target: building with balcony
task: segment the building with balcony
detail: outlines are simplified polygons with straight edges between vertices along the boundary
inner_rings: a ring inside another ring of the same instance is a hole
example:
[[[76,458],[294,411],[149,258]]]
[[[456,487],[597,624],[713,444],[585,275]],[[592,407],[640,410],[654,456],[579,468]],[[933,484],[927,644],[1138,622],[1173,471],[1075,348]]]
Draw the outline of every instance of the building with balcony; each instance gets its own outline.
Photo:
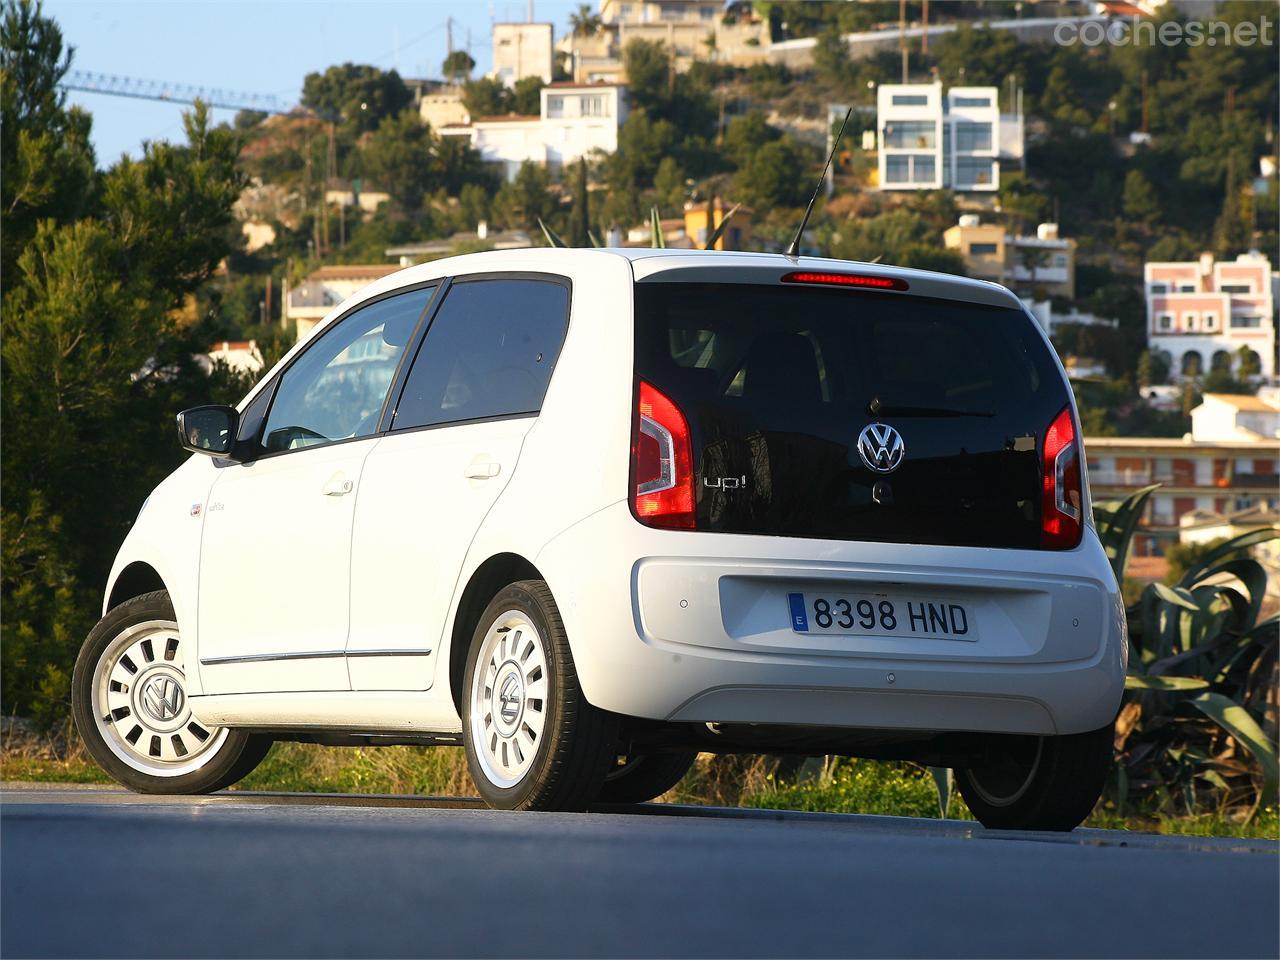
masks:
[[[1138,555],[1160,555],[1183,535],[1184,519],[1196,513],[1224,516],[1252,510],[1275,511],[1280,505],[1280,404],[1254,397],[1209,394],[1203,405],[1192,410],[1193,432],[1182,438],[1099,437],[1085,439],[1090,484],[1094,501],[1121,499],[1139,488],[1158,483],[1162,486],[1151,495],[1134,544]],[[1272,430],[1269,434],[1251,429],[1250,425]]]
[[[565,81],[548,84],[541,91],[540,115],[536,116],[505,116],[472,118],[469,123],[444,126],[437,131],[443,136],[465,137],[485,161],[500,166],[506,179],[511,180],[524,162],[532,162],[557,168],[597,150],[612,154],[617,150],[619,129],[628,115],[626,87],[620,84],[606,83],[583,84]]]
[[[1017,117],[1001,118],[998,87],[953,87],[944,92],[942,82],[928,84],[880,84],[877,95],[878,184],[880,190],[919,190],[950,189],[963,192],[994,192],[999,189],[999,158],[1022,159],[1022,124]]]
[[[958,223],[944,232],[944,246],[961,254],[969,276],[1004,284],[1022,295],[1042,298],[1058,296],[1070,300],[1075,298],[1075,265],[1076,241],[1059,237],[1057,223],[1039,223],[1035,237],[1010,234],[999,224],[983,224],[977,215],[967,214],[960,217]]]
[[[1148,262],[1143,266],[1147,311],[1149,349],[1166,357],[1173,378],[1198,376],[1215,366],[1229,365],[1237,360],[1243,348],[1255,354],[1262,377],[1275,377],[1275,351],[1276,347],[1274,279],[1268,257],[1254,251],[1227,262],[1215,261],[1211,254],[1203,254],[1197,262]]]

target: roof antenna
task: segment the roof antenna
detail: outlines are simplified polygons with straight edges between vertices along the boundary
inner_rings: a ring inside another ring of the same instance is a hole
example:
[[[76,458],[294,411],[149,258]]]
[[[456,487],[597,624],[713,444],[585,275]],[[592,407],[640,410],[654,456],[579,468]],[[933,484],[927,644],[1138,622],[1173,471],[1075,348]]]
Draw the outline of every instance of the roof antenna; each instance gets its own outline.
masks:
[[[817,198],[842,138],[847,123],[852,113],[852,107],[849,107],[834,142],[832,150],[824,166],[823,171],[808,204],[798,229],[784,254],[789,257],[798,257],[800,253],[800,243]]]

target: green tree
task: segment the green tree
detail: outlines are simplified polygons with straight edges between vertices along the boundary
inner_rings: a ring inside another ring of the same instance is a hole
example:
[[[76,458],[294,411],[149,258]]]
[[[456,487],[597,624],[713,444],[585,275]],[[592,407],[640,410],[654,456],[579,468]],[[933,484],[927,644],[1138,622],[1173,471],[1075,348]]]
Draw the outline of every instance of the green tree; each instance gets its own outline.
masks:
[[[453,51],[448,54],[442,64],[442,74],[456,84],[463,77],[468,79],[471,73],[477,64],[467,51],[459,49]]]
[[[830,84],[836,85],[848,83],[851,73],[851,64],[848,47],[839,29],[831,28],[818,34],[813,52],[813,60],[815,71],[820,79]]]
[[[529,116],[539,116],[541,112],[541,93],[544,83],[539,76],[533,75],[519,79],[515,84],[511,94],[511,109],[517,114]]]
[[[199,330],[180,323],[184,308],[232,250],[235,236],[231,207],[244,183],[236,168],[237,138],[229,128],[210,126],[207,110],[199,104],[185,119],[187,144],[146,143],[141,160],[124,159],[88,182],[76,168],[58,187],[81,217],[55,220],[22,205],[6,218],[5,230],[30,237],[5,282],[0,318],[0,404],[4,422],[23,426],[6,432],[0,486],[4,544],[0,588],[5,617],[0,629],[0,689],[7,709],[51,721],[65,713],[70,667],[83,632],[96,618],[98,591],[114,553],[145,495],[182,457],[172,438],[173,411],[209,399],[227,400],[195,365],[191,355],[202,347]],[[42,103],[47,130],[71,124],[51,88],[58,69],[41,69],[45,89],[25,103]],[[49,36],[52,28],[36,8],[32,21],[37,35]],[[61,62],[57,44],[45,44],[44,67]],[[11,45],[22,33],[5,31],[4,63],[13,63]],[[28,13],[12,4],[6,8],[7,23]],[[4,117],[23,126],[22,112]],[[76,128],[88,133],[87,117]]]
[[[1144,174],[1138,170],[1129,170],[1124,181],[1123,210],[1126,216],[1149,228],[1159,220],[1161,212],[1161,206],[1154,187]]]
[[[673,75],[672,65],[666,49],[660,42],[634,39],[627,44],[623,52],[623,62],[628,84],[628,93],[633,104],[638,107],[661,113],[669,102]]]
[[[496,196],[493,207],[494,213],[507,225],[522,228],[537,236],[541,235],[537,222],[539,218],[546,222],[555,210],[556,202],[550,191],[551,181],[545,166],[527,160],[521,166],[513,180],[503,185]]]
[[[619,132],[619,149],[609,160],[611,186],[618,191],[635,192],[652,184],[661,160],[675,153],[678,136],[676,129],[669,121],[651,119],[646,111],[638,109],[631,113]]]
[[[811,179],[807,174],[807,158],[789,135],[762,145],[740,169],[733,182],[737,193],[748,204],[762,209],[783,206],[799,206],[807,200],[807,192],[812,189]]]
[[[512,100],[511,93],[498,79],[483,77],[465,84],[462,95],[463,103],[473,118],[488,116],[498,116],[508,114],[512,109]]]
[[[0,37],[4,55],[0,70],[0,206],[5,221],[0,236],[0,281],[11,284],[18,255],[32,239],[37,223],[48,217],[62,222],[81,214],[90,202],[95,160],[89,140],[90,117],[78,108],[65,109],[65,94],[56,86],[71,65],[71,51],[64,48],[61,31],[55,22],[42,16],[40,5],[27,2],[5,2]]]
[[[363,167],[370,180],[386,190],[401,210],[411,212],[420,210],[425,195],[433,190],[440,182],[441,167],[435,153],[435,140],[430,129],[411,108],[397,115],[385,118],[369,138],[363,150]]]
[[[675,158],[668,156],[661,159],[654,178],[654,186],[659,207],[665,212],[677,212],[682,209],[687,190],[685,174],[679,163]]]
[[[781,137],[781,132],[768,124],[765,114],[757,109],[733,118],[726,128],[724,138],[724,151],[732,161],[739,168],[747,164],[752,156],[764,145]]]
[[[584,156],[576,166],[573,204],[570,214],[568,244],[579,248],[590,246],[589,232],[591,224],[587,163]]]
[[[1237,354],[1238,360],[1238,370],[1240,377],[1245,379],[1259,377],[1262,372],[1260,356],[1248,346],[1241,346]]]
[[[385,72],[374,66],[345,63],[329,67],[322,73],[310,73],[304,79],[301,103],[328,120],[341,119],[346,134],[357,134],[374,130],[385,118],[397,115],[411,103],[412,95],[396,71]]]
[[[573,35],[577,37],[588,37],[593,36],[603,28],[602,18],[594,12],[589,4],[580,4],[575,12],[570,14],[570,23]]]

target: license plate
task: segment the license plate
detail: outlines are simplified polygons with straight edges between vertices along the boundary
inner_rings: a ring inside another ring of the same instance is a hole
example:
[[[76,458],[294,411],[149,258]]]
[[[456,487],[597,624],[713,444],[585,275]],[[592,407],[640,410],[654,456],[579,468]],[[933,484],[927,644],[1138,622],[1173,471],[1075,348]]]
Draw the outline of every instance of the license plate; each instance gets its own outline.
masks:
[[[799,633],[936,639],[974,641],[978,640],[975,619],[968,605],[956,601],[880,594],[808,593],[788,593],[792,629]]]

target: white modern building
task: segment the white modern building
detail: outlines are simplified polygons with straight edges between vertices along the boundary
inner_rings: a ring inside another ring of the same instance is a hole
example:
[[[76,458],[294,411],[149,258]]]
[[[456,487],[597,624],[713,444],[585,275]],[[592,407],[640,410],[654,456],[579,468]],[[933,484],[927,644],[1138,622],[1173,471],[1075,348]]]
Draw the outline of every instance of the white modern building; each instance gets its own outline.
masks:
[[[1000,91],[995,87],[954,87],[943,93],[942,83],[882,83],[877,92],[877,122],[879,157],[879,189],[955,189],[959,191],[995,192],[1000,186],[1000,140],[1001,136]]]
[[[553,80],[554,53],[553,48],[553,27],[551,23],[516,22],[512,23],[494,23],[492,29],[493,77],[511,88],[518,80],[531,76],[538,76],[545,84]]]
[[[995,192],[999,188],[999,158],[1022,159],[1022,125],[1018,117],[1002,118],[999,106],[999,89],[995,87],[953,87],[945,91],[941,82],[926,84],[883,84],[878,87],[877,122],[879,156],[878,181],[880,190],[929,190],[946,188],[967,192]]]
[[[511,180],[524,162],[530,161],[556,168],[597,150],[612,154],[618,148],[618,130],[627,118],[626,86],[621,84],[556,82],[542,88],[540,116],[473,117],[468,124],[457,124],[439,128],[442,135],[466,137],[486,161],[501,165],[506,178]]]
[[[1203,254],[1198,261],[1176,262],[1149,262],[1144,265],[1144,282],[1147,306],[1148,340],[1151,352],[1159,352],[1168,360],[1172,377],[1193,377],[1220,365],[1236,363],[1243,347],[1255,354],[1263,377],[1275,376],[1275,302],[1271,264],[1265,255],[1252,251],[1227,262],[1215,261],[1211,254]]]

